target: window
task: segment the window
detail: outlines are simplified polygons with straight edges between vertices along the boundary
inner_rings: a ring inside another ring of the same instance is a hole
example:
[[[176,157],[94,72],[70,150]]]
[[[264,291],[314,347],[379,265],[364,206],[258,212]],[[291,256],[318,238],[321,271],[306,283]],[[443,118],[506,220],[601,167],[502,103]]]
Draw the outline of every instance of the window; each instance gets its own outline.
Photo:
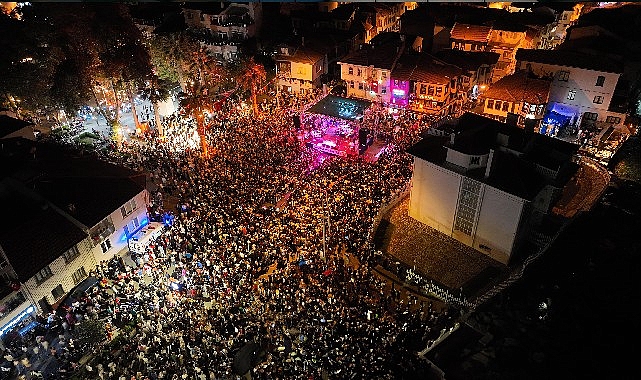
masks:
[[[584,119],[590,121],[596,121],[598,117],[598,113],[587,112],[585,113],[584,114]]]
[[[386,94],[387,90],[385,86],[384,85],[381,89],[381,93],[384,94]]]
[[[55,300],[57,300],[64,296],[65,294],[64,290],[61,284],[58,285],[58,286],[51,291],[51,293]]]
[[[509,51],[505,51],[504,53],[503,51],[503,58],[508,59],[510,58],[510,53]]]
[[[502,111],[507,112],[509,108],[509,103],[504,101],[503,103],[502,110]]]
[[[383,79],[387,78],[387,74],[386,71],[382,71],[382,78],[385,78]]]
[[[473,156],[475,157],[470,157],[470,165],[480,165],[480,156]]]
[[[530,113],[535,113],[536,111],[536,105],[532,104],[530,106]]]
[[[34,277],[38,285],[41,284],[53,275],[53,274],[49,266],[46,266],[37,273]]]
[[[111,247],[112,246],[110,241],[109,239],[105,239],[100,245],[101,247],[102,253],[106,253]]]
[[[492,109],[494,104],[494,100],[490,99],[488,99],[487,102],[487,109]]]
[[[359,67],[357,70],[357,76],[360,77],[361,77],[362,73],[362,71]]]
[[[363,83],[361,82],[359,82],[358,87],[359,90],[363,90]]]
[[[593,103],[598,104],[602,104],[603,102],[603,98],[604,100],[603,96],[595,96],[593,102]]]
[[[606,119],[607,124],[608,123],[615,124],[619,124],[621,122],[621,118],[619,117],[612,116],[608,116]]]
[[[569,72],[567,71],[560,71],[558,80],[561,81],[565,81],[567,82],[569,78]]]
[[[123,219],[127,216],[131,214],[137,207],[135,200],[136,199],[132,199],[123,206],[120,208]]]
[[[63,255],[64,259],[65,259],[65,263],[69,263],[74,260],[74,259],[80,255],[80,253],[76,246],[73,246],[73,247],[66,251]]]
[[[576,90],[571,90],[568,92],[567,99],[570,100],[574,100],[576,95]]]
[[[350,88],[354,88],[354,81],[351,81],[350,84]]]
[[[494,109],[499,110],[501,110],[502,102],[499,100],[498,100],[495,102]]]
[[[420,94],[424,95],[425,93],[426,95],[426,86],[424,85],[420,85]]]
[[[436,86],[436,95],[439,96],[441,95],[443,90],[442,87],[438,86],[437,88]]]
[[[605,77],[603,76],[598,76],[597,79],[595,86],[603,87],[605,79]]]
[[[353,75],[353,67],[349,67],[348,69],[348,73],[349,75]]]
[[[87,277],[87,274],[84,267],[82,267],[78,269],[72,274],[73,283],[76,284],[80,283],[83,280]]]
[[[428,95],[434,95],[434,86],[429,86],[428,89]]]

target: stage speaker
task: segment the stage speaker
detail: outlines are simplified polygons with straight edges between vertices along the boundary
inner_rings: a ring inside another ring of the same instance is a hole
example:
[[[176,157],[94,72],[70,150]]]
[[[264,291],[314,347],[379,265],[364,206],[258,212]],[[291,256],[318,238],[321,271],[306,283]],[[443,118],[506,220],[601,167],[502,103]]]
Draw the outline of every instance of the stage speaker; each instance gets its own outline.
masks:
[[[358,135],[359,142],[359,146],[362,147],[367,146],[367,139],[369,132],[369,130],[362,128],[360,128],[359,131],[359,137]]]
[[[301,125],[300,120],[300,116],[298,115],[294,115],[293,118],[293,122],[296,129],[299,130]]]
[[[524,128],[526,132],[530,133],[534,133],[535,128],[537,125],[539,121],[540,120],[532,119],[525,119],[524,122]]]

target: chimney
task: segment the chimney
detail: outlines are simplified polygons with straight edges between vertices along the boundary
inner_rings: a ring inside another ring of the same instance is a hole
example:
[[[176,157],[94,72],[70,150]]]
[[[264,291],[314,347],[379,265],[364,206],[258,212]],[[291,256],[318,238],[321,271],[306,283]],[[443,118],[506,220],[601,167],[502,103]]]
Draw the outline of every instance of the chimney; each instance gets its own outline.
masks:
[[[491,173],[494,157],[494,149],[490,149],[490,151],[489,155],[485,172],[485,178],[488,178]]]
[[[454,145],[455,141],[455,138],[456,134],[454,133],[450,133],[450,145]]]

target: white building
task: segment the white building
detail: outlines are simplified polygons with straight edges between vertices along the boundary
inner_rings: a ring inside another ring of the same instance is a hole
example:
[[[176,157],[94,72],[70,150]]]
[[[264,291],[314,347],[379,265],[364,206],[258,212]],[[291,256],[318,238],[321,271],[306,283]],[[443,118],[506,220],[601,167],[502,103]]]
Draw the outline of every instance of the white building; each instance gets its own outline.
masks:
[[[345,81],[347,89],[347,96],[359,98],[377,102],[389,103],[391,94],[390,84],[392,69],[403,51],[403,44],[388,43],[380,46],[374,46],[367,44],[363,45],[361,49],[354,52],[339,60],[338,64],[341,66],[341,79]]]
[[[542,124],[558,122],[564,123],[584,129],[592,126],[621,125],[625,118],[625,114],[610,110],[610,103],[619,78],[623,71],[623,65],[606,57],[597,56],[566,50],[519,49],[516,55],[517,61],[517,69],[532,71],[536,76],[552,78],[547,113]]]
[[[233,3],[219,2],[221,3],[184,3],[183,12],[189,32],[193,34],[210,53],[222,61],[230,61],[238,58],[240,53],[240,45],[250,38],[258,36],[260,32],[262,19],[262,6],[261,2]]]
[[[409,208],[409,215],[433,228],[466,244],[506,265],[530,231],[532,216],[546,214],[552,207],[564,185],[573,173],[570,159],[577,149],[574,145],[537,134],[528,134],[523,130],[474,114],[466,113],[460,119],[451,136],[429,135],[407,151],[415,157]]]
[[[97,263],[128,252],[130,240],[136,238],[149,222],[146,208],[148,200],[144,174],[91,158],[70,156],[59,150],[22,139],[6,140],[0,159],[0,165],[12,164],[11,168],[0,182],[0,200],[12,218],[5,218],[0,229],[0,273],[9,288],[1,289],[0,328],[8,331],[11,326],[35,312],[45,312],[55,305],[89,274]]]

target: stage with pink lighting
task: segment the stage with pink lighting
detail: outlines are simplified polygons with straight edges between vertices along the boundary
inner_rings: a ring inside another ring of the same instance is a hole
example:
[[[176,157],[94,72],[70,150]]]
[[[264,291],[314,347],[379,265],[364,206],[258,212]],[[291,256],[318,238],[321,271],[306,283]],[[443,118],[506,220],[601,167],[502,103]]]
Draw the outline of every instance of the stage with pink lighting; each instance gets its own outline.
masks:
[[[323,153],[343,157],[355,157],[362,154],[371,143],[368,144],[368,131],[362,128],[361,123],[364,113],[369,111],[370,102],[361,100],[338,97],[339,96],[328,95],[310,108],[301,115],[301,129],[299,137],[305,144]]]

